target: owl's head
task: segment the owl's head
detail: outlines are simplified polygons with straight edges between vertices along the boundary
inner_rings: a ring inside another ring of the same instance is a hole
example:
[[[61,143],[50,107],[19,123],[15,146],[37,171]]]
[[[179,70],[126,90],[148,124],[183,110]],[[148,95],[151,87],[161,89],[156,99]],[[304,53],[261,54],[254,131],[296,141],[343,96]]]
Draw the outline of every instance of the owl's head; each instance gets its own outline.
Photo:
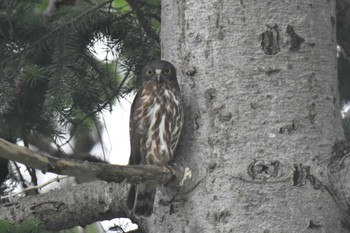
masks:
[[[160,60],[154,60],[146,64],[142,71],[142,77],[143,81],[148,81],[152,80],[157,82],[158,83],[176,83],[177,85],[176,72],[175,67],[170,63],[166,61]]]

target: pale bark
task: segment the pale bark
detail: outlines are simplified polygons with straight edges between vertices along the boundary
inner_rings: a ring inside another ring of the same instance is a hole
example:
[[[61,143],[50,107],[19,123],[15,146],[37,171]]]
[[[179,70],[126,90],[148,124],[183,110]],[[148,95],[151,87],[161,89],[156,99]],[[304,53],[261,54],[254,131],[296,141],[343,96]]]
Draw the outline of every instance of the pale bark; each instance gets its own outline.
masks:
[[[127,189],[125,184],[108,183],[101,181],[77,185],[67,188],[56,190],[40,195],[30,196],[22,198],[8,204],[1,206],[0,217],[1,220],[9,221],[15,223],[20,223],[26,220],[35,219],[40,221],[45,228],[56,231],[71,228],[77,226],[84,226],[100,220],[107,220],[119,217],[129,216],[129,212],[125,204],[125,200]]]
[[[342,223],[342,216],[326,186],[328,181],[326,167],[336,141],[344,139],[340,121],[336,74],[335,1],[202,1],[190,0],[184,1],[162,0],[162,30],[161,34],[163,58],[175,63],[184,95],[186,121],[185,129],[176,158],[190,167],[198,167],[198,173],[193,176],[193,189],[186,189],[186,194],[165,189],[157,195],[154,214],[148,221],[148,232],[315,232],[347,232]]]

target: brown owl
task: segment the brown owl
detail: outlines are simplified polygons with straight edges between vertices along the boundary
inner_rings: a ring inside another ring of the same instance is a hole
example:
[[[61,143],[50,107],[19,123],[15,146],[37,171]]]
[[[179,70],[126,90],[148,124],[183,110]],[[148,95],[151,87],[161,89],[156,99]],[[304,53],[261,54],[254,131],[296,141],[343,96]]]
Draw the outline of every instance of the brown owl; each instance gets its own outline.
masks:
[[[173,158],[176,147],[178,143],[183,124],[183,112],[180,89],[177,80],[176,71],[173,65],[166,61],[156,60],[150,62],[143,68],[141,77],[143,82],[141,87],[135,97],[131,108],[130,119],[130,130],[131,152],[129,163],[131,165],[146,165],[167,166],[167,163]],[[137,216],[147,217],[151,215],[153,211],[153,206],[157,184],[153,182],[145,182],[140,184],[131,186],[128,194],[127,205],[130,210]]]

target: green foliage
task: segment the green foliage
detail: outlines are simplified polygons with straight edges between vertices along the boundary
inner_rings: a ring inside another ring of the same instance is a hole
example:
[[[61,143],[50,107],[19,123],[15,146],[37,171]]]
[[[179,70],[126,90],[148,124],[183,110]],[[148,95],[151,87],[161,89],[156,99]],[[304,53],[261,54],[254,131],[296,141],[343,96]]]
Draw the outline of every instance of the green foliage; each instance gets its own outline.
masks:
[[[0,233],[49,233],[49,231],[47,231],[40,227],[40,225],[38,221],[34,220],[29,220],[22,223],[18,225],[15,225],[5,221],[1,220],[0,221]]]
[[[51,18],[43,18],[42,13],[48,3],[47,0],[20,0],[16,1],[0,1],[0,52],[2,56],[0,63],[0,103],[0,137],[14,140],[25,139],[31,133],[54,141],[61,136],[63,130],[70,129],[72,135],[79,124],[85,124],[84,128],[92,125],[92,119],[97,118],[99,113],[108,107],[114,97],[119,98],[131,91],[137,84],[136,79],[124,81],[124,73],[133,74],[136,78],[145,63],[149,60],[159,58],[160,52],[158,43],[147,35],[126,1],[91,1],[78,9],[70,7],[61,7]],[[157,32],[160,24],[160,1],[152,0],[139,6],[153,30]],[[117,55],[117,59],[112,63],[97,60],[92,53],[93,43],[106,37],[108,51]]]
[[[114,0],[112,6],[117,9],[121,12],[125,13],[126,12],[130,11],[131,9],[128,3],[124,0]]]

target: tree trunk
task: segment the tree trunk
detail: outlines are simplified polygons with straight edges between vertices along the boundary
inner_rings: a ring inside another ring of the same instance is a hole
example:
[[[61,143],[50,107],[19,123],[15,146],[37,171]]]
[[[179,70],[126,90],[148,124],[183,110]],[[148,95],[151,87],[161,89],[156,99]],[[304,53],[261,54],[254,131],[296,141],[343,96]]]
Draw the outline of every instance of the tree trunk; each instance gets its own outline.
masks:
[[[184,97],[186,124],[177,154],[177,161],[192,169],[192,182],[177,192],[166,187],[158,191],[154,215],[143,223],[149,232],[313,232],[348,232],[343,225],[341,215],[327,188],[326,166],[335,143],[344,138],[340,120],[336,72],[335,12],[335,1],[229,1],[202,1],[190,0],[184,1],[162,0],[162,30],[161,34],[163,57],[176,65]]]

